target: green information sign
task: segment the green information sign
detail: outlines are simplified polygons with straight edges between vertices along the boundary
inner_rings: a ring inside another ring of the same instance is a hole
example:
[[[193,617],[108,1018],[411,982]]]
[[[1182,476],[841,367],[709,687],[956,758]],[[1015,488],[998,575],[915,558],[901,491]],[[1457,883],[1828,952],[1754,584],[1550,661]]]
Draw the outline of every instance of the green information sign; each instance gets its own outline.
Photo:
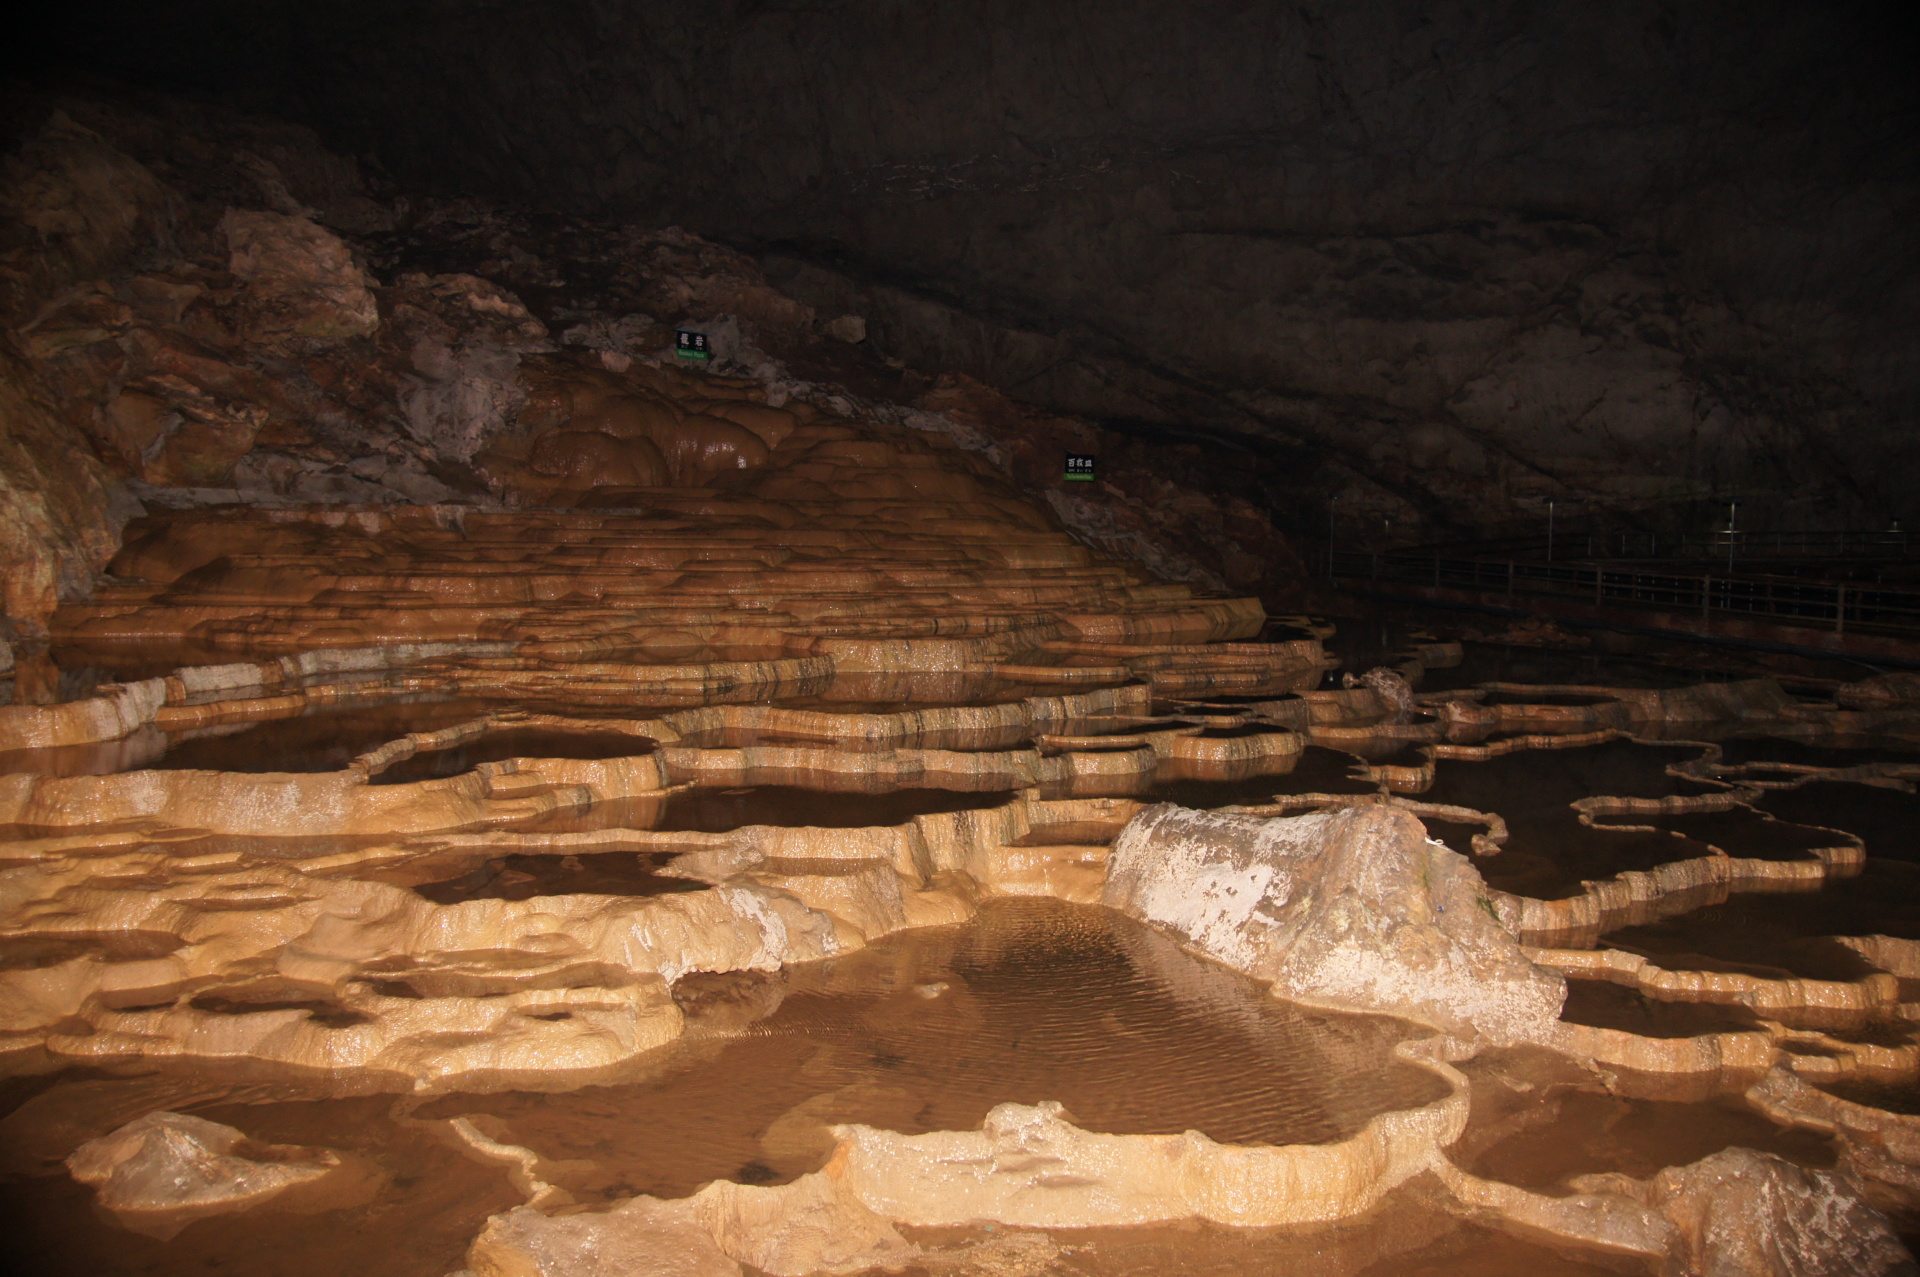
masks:
[[[1073,454],[1065,454],[1065,465],[1063,478],[1067,481],[1077,481],[1092,482],[1095,477],[1095,457],[1089,455]]]
[[[709,340],[707,333],[696,330],[683,328],[676,330],[675,350],[677,355],[682,358],[701,361],[706,361],[710,359]]]

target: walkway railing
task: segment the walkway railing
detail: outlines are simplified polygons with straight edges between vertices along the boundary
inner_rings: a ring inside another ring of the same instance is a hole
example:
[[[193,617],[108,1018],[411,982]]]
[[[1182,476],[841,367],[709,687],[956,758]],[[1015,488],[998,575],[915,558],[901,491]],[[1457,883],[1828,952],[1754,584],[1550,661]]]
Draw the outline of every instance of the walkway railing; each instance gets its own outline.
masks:
[[[1844,559],[1878,561],[1920,556],[1920,539],[1903,530],[1808,532],[1733,531],[1720,531],[1680,536],[1647,532],[1589,532],[1565,531],[1552,540],[1540,535],[1454,548],[1456,553],[1489,557],[1512,556],[1528,558],[1582,561],[1596,559],[1726,559],[1731,548],[1736,562],[1745,559]]]
[[[1721,532],[1679,538],[1668,543],[1670,553],[1680,557],[1726,557],[1730,538],[1736,558],[1838,558],[1881,559],[1906,557],[1920,547],[1911,544],[1908,532],[1894,529],[1867,532],[1851,531],[1821,532]],[[1612,538],[1602,535],[1593,538],[1601,555],[1610,555]],[[1638,539],[1629,534],[1626,540],[1630,543]]]
[[[1335,580],[1389,583],[1498,596],[1552,596],[1600,607],[1640,607],[1702,615],[1736,615],[1775,623],[1819,627],[1841,635],[1851,631],[1920,635],[1920,588],[1764,575],[1714,573],[1710,568],[1695,570],[1601,563],[1551,563],[1535,560],[1478,556],[1460,557],[1414,551],[1393,553],[1337,552],[1329,557]]]

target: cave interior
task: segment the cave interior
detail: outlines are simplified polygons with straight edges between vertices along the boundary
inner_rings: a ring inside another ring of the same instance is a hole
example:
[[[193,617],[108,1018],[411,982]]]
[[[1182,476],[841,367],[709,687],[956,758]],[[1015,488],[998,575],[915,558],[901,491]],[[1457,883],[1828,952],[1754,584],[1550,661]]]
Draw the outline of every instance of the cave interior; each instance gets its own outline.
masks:
[[[22,20],[0,60],[0,1210],[29,1273],[413,1277],[1224,1274],[1751,1277],[1920,1274],[1920,668],[1920,75],[1908,7],[1860,0],[1195,3],[822,0],[75,3]]]

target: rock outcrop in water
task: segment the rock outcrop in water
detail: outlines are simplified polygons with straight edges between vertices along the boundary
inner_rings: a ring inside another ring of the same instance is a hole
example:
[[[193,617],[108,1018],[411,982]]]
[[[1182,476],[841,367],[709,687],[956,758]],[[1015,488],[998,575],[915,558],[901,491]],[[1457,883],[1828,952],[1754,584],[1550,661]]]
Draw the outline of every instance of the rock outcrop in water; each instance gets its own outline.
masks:
[[[196,1220],[230,1212],[267,1209],[316,1213],[364,1204],[377,1194],[384,1178],[376,1168],[328,1149],[258,1144],[234,1128],[184,1114],[153,1112],[109,1134],[83,1144],[66,1161],[75,1180],[95,1187],[99,1206],[125,1228],[165,1241]]]
[[[1484,883],[1464,857],[1431,841],[1419,819],[1390,807],[1366,806],[1279,820],[1158,806],[1141,811],[1114,840],[1102,903],[1165,930],[1203,954],[1285,989],[1292,998],[1374,1010],[1428,1023],[1455,1035],[1501,1046],[1542,1040],[1556,1021],[1565,990],[1561,979],[1531,963],[1498,920]]]
[[[1692,1165],[1663,1171],[1648,1188],[1628,1187],[1674,1221],[1684,1241],[1685,1265],[1705,1277],[1744,1277],[1826,1272],[1884,1275],[1915,1271],[1914,1261],[1878,1213],[1863,1205],[1838,1177],[1744,1149],[1729,1149]]]

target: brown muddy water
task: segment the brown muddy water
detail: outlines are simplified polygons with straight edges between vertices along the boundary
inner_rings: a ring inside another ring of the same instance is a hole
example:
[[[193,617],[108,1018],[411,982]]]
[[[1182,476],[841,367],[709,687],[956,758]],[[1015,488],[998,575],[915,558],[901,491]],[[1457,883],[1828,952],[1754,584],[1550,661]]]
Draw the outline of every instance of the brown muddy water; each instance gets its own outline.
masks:
[[[1679,831],[1643,827],[1657,823],[1640,817],[1618,820],[1643,828],[1604,828],[1582,823],[1572,802],[1594,796],[1649,798],[1708,792],[1708,788],[1671,776],[1667,767],[1699,756],[1701,747],[1618,741],[1575,749],[1528,750],[1481,761],[1447,760],[1438,763],[1434,785],[1419,795],[1422,800],[1501,814],[1511,834],[1502,853],[1477,865],[1490,886],[1518,895],[1552,900],[1578,893],[1583,882],[1713,854],[1711,846]]]
[[[444,1138],[445,1120],[465,1116],[491,1139],[532,1149],[584,1210],[640,1195],[684,1197],[711,1180],[778,1185],[822,1166],[837,1122],[911,1133],[976,1128],[996,1103],[1060,1101],[1075,1124],[1101,1133],[1202,1133],[1232,1144],[1320,1144],[1349,1137],[1376,1114],[1430,1104],[1447,1090],[1434,1073],[1394,1057],[1395,1044],[1424,1032],[1398,1020],[1305,1008],[1097,906],[989,899],[968,924],[896,933],[840,958],[771,972],[684,975],[672,989],[691,1032],[598,1086],[409,1097],[332,1094],[324,1084],[193,1066],[117,1074],[76,1070],[0,1083],[0,1215],[8,1248],[26,1274],[438,1277],[456,1270],[485,1219],[522,1201],[499,1166],[478,1162]],[[1661,799],[1728,792],[1669,770],[1702,755],[1702,744],[1619,741],[1570,749],[1530,749],[1483,761],[1443,760],[1419,800],[1500,815],[1511,833],[1502,853],[1473,859],[1493,889],[1558,900],[1614,875],[1707,856],[1804,863],[1843,831],[1864,840],[1866,864],[1795,890],[1742,891],[1677,916],[1615,928],[1599,941],[1677,971],[1851,982],[1877,970],[1846,938],[1920,939],[1920,799],[1907,786],[1825,778],[1757,792],[1729,811],[1578,816],[1581,798]],[[1463,1220],[1433,1184],[1416,1180],[1369,1214],[1328,1228],[1277,1230],[1197,1226],[1053,1231],[904,1229],[928,1247],[968,1241],[980,1273],[1558,1277],[1623,1270]],[[1836,1164],[1827,1138],[1774,1124],[1731,1093],[1689,1103],[1609,1094],[1597,1079],[1554,1059],[1493,1052],[1468,1063],[1475,1112],[1456,1159],[1469,1172],[1558,1197],[1589,1173],[1647,1176],[1729,1147],[1759,1148],[1812,1168]],[[315,1216],[260,1211],[199,1220],[165,1243],[119,1229],[59,1165],[77,1144],[160,1107],[226,1122],[259,1141],[325,1146],[366,1156],[391,1177],[372,1204]],[[0,770],[72,775],[134,768],[329,771],[398,736],[467,722],[499,705],[444,699],[327,711],[215,732],[0,758]],[[676,792],[654,822],[661,833],[719,834],[753,825],[857,828],[1000,805],[1015,794],[922,788],[828,794],[799,783]],[[436,903],[578,895],[633,896],[700,891],[704,884],[666,872],[669,855],[614,851],[561,856],[506,854],[413,890]],[[1762,1016],[1736,1005],[1657,999],[1620,984],[1571,979],[1564,1020],[1663,1040],[1762,1029]],[[1130,796],[1210,808],[1268,803],[1278,794],[1376,795],[1358,753],[1310,745],[1288,772],[1233,781],[1161,780]],[[503,729],[449,749],[416,753],[378,778],[393,784],[450,776],[510,757],[607,758],[647,752],[653,743],[618,732]],[[1915,758],[1912,744],[1733,737],[1722,761],[1831,768]],[[1670,686],[1686,680],[1648,665],[1624,681],[1586,656],[1478,651],[1469,672],[1490,679]],[[324,840],[207,838],[171,844],[176,855],[238,850],[261,862],[322,853]],[[121,960],[164,957],[130,938],[77,941],[78,949],[0,951],[0,964],[26,970],[109,949]],[[1920,1112],[1915,1088],[1895,1081],[1822,1081],[1829,1093],[1896,1113]],[[1160,718],[1079,722],[1065,735],[1114,735],[1208,718],[1162,705]],[[728,729],[680,746],[827,745],[827,740]],[[931,744],[955,750],[1024,748],[1020,728]],[[1465,854],[1481,825],[1427,816],[1429,831]],[[1881,1020],[1853,1036],[1895,1047],[1911,1041],[1910,1022]],[[1395,741],[1372,752],[1412,765],[1420,752]],[[1920,981],[1905,981],[1901,1000],[1920,1003]]]
[[[845,957],[769,973],[683,977],[675,991],[693,1031],[626,1081],[563,1092],[452,1094],[421,1103],[384,1096],[317,1098],[292,1084],[221,1078],[207,1067],[118,1078],[83,1072],[13,1084],[3,1137],[6,1233],[33,1273],[180,1275],[238,1271],[269,1277],[435,1277],[453,1270],[486,1218],[519,1201],[499,1170],[463,1157],[434,1135],[435,1119],[466,1117],[490,1138],[531,1148],[586,1209],[639,1194],[680,1197],[715,1179],[772,1185],[819,1168],[831,1146],[830,1124],[853,1121],[908,1133],[976,1127],[994,1104],[1059,1099],[1083,1128],[1120,1133],[1200,1132],[1235,1143],[1318,1143],[1347,1137],[1376,1113],[1433,1102],[1447,1089],[1431,1074],[1391,1058],[1392,1044],[1422,1031],[1395,1020],[1301,1008],[1107,910],[1047,901],[995,901],[967,925],[902,932]],[[1362,1218],[1316,1229],[1130,1228],[1018,1233],[908,1230],[923,1245],[1004,1243],[1009,1262],[1049,1245],[1050,1267],[1008,1271],[1114,1274],[1308,1273],[1342,1277],[1411,1273],[1535,1277],[1620,1271],[1459,1221],[1416,1185]],[[57,1172],[57,1160],[81,1140],[157,1106],[233,1125],[260,1141],[322,1145],[365,1155],[393,1178],[375,1203],[316,1217],[262,1212],[200,1220],[166,1243],[122,1231],[94,1212],[88,1191]],[[1467,1168],[1555,1196],[1576,1176],[1610,1169],[1641,1176],[1735,1145],[1769,1150],[1813,1167],[1833,1164],[1825,1140],[1775,1127],[1732,1100],[1690,1105],[1626,1100],[1570,1085],[1549,1061],[1477,1060],[1476,1106],[1506,1087],[1538,1097],[1545,1118],[1491,1143]],[[1575,981],[1582,1020],[1664,1037],[1747,1025],[1723,1008],[1673,1007],[1661,1015],[1621,1011],[1626,991],[1599,985],[1605,1008],[1586,996]]]
[[[223,1080],[209,1067],[120,1078],[79,1072],[13,1086],[14,1110],[4,1121],[7,1235],[40,1274],[184,1274],[228,1271],[290,1277],[351,1272],[369,1277],[436,1277],[453,1269],[487,1216],[517,1203],[499,1170],[466,1159],[432,1136],[440,1118],[467,1117],[490,1137],[535,1150],[561,1185],[589,1207],[642,1193],[683,1197],[713,1179],[772,1185],[819,1168],[831,1146],[830,1124],[855,1121],[902,1132],[976,1128],[995,1103],[1059,1100],[1083,1128],[1122,1134],[1197,1131],[1234,1143],[1319,1143],[1348,1137],[1376,1113],[1432,1103],[1448,1090],[1432,1073],[1392,1058],[1393,1044],[1423,1031],[1390,1019],[1313,1010],[1275,999],[1257,982],[1187,954],[1148,929],[1101,908],[1044,901],[998,901],[967,925],[902,932],[845,957],[770,973],[683,977],[676,990],[693,1032],[623,1082],[568,1091],[445,1095],[422,1104],[387,1097],[315,1098],[292,1084]],[[201,1219],[167,1243],[124,1232],[94,1213],[88,1191],[53,1171],[78,1141],[157,1106],[229,1123],[261,1141],[324,1145],[363,1154],[392,1176],[392,1189],[370,1205],[319,1216],[256,1214]],[[1060,1271],[1094,1273],[1260,1270],[1355,1274],[1390,1260],[1429,1265],[1379,1271],[1517,1273],[1600,1271],[1447,1217],[1416,1195],[1335,1230],[1115,1229],[1065,1231]]]

